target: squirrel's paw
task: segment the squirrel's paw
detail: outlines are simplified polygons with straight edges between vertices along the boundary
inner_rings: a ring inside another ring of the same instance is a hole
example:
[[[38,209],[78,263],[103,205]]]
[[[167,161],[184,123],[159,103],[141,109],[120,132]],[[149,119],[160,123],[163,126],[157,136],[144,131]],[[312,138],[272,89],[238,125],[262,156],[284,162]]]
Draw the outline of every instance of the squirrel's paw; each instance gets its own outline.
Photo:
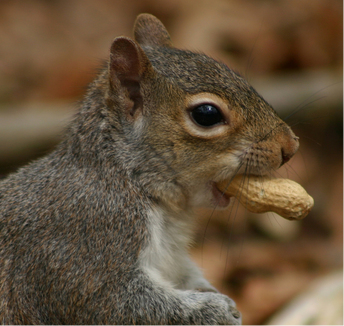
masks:
[[[241,316],[240,312],[236,309],[236,305],[234,301],[228,297],[224,295],[219,293],[207,292],[200,292],[196,294],[198,298],[197,303],[198,308],[197,310],[202,313],[199,322],[202,324],[225,325],[241,325]]]

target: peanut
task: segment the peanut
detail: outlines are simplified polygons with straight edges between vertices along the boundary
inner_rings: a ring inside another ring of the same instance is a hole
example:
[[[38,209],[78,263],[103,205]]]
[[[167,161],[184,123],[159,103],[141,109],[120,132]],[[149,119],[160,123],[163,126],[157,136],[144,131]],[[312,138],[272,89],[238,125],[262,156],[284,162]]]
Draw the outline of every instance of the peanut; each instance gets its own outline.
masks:
[[[295,219],[299,220],[307,216],[314,204],[314,200],[305,190],[300,184],[288,179],[271,179],[267,177],[259,177],[250,175],[248,176],[238,175],[231,181],[224,181],[217,184],[218,189],[229,196],[234,196],[250,211],[256,213],[260,213],[272,211],[287,219],[291,220]]]

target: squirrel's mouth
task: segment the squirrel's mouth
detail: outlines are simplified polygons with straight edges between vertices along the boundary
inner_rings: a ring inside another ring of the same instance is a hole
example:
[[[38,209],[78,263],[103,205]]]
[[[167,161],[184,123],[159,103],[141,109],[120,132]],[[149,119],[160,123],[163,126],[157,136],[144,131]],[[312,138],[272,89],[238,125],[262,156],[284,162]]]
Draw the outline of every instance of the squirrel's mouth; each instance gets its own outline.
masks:
[[[215,207],[219,207],[223,208],[228,206],[229,205],[231,196],[218,189],[218,188],[215,182],[213,182],[211,183],[211,187],[214,203]]]

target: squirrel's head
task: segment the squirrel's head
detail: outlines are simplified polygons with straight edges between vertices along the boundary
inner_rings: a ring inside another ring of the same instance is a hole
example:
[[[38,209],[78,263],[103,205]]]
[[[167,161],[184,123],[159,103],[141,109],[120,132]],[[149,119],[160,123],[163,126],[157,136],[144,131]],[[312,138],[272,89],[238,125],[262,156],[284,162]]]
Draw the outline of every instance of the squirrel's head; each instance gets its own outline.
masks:
[[[263,175],[277,169],[294,155],[298,147],[298,140],[291,130],[277,115],[268,103],[240,76],[225,65],[214,60],[203,54],[173,48],[168,32],[160,21],[152,15],[140,14],[136,21],[134,29],[135,40],[124,37],[115,38],[112,45],[108,73],[110,88],[107,101],[108,107],[112,110],[123,141],[132,153],[127,156],[127,165],[133,175],[154,196],[164,201],[187,202],[192,205],[209,204],[217,200],[220,206],[226,205],[218,194],[215,184],[238,173]]]

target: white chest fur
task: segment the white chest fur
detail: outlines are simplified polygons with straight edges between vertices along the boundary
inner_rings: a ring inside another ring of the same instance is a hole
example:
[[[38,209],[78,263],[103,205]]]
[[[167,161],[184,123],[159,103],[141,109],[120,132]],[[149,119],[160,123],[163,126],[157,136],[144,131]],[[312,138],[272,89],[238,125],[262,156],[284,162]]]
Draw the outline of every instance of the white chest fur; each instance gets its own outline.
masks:
[[[191,238],[192,227],[189,216],[174,216],[168,215],[162,208],[156,208],[149,211],[149,231],[150,237],[148,245],[140,254],[140,264],[145,273],[155,282],[163,283],[164,287],[183,288],[189,273],[190,260],[187,251]]]

